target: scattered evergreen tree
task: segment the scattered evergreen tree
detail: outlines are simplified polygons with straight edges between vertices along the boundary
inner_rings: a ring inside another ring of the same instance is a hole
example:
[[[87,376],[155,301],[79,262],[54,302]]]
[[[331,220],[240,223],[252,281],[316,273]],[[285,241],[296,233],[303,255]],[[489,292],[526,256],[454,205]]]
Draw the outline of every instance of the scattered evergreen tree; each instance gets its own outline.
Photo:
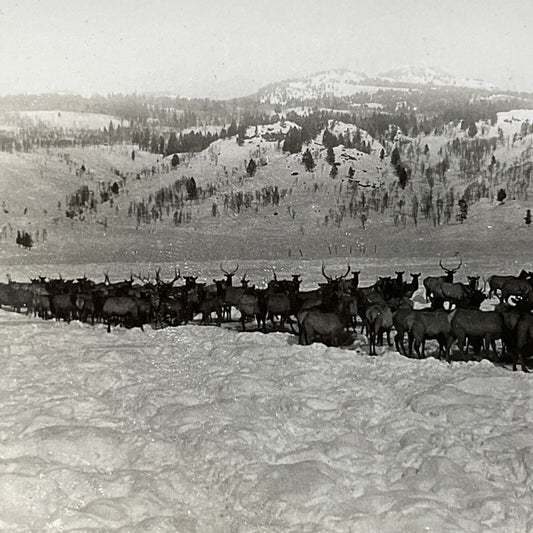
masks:
[[[330,175],[331,178],[335,178],[338,174],[338,168],[336,164],[332,164],[331,166]]]
[[[292,154],[301,152],[302,146],[302,139],[301,134],[299,128],[294,127],[289,130],[287,135],[283,144],[282,150],[287,151]]]
[[[382,148],[380,152],[380,160],[384,161],[383,160],[385,156],[385,152],[383,148]]]
[[[253,158],[251,158],[248,164],[246,169],[247,173],[250,177],[253,177],[256,171],[257,167],[257,165]]]
[[[395,168],[399,164],[401,160],[399,151],[397,147],[395,147],[392,152],[391,155],[391,163]]]
[[[167,145],[166,155],[175,154],[180,151],[179,149],[179,145],[177,137],[175,132],[172,132],[169,137],[169,139]]]
[[[328,128],[326,128],[323,135],[322,140],[322,142],[323,146],[329,149],[339,145],[339,141],[335,135],[330,132]]]
[[[159,146],[158,141],[158,140],[155,134],[153,134],[151,138],[150,149],[151,153],[158,153]]]
[[[350,167],[348,171],[348,177],[351,179],[353,179],[355,174],[355,171],[353,167]]]
[[[531,210],[529,209],[527,209],[526,215],[524,219],[526,224],[529,226],[531,223],[532,219],[531,214]]]
[[[237,133],[237,126],[235,120],[232,120],[232,121],[227,131],[227,135],[228,137],[232,137],[236,135]]]
[[[468,206],[466,200],[463,198],[461,198],[458,203],[459,208],[459,212],[457,216],[458,220],[462,223],[467,219],[468,211]]]
[[[178,154],[175,153],[172,158],[171,160],[171,164],[173,168],[174,167],[178,166],[180,162]]]
[[[497,196],[497,200],[502,204],[503,204],[505,199],[507,196],[506,191],[502,188],[498,191]]]
[[[396,167],[396,171],[399,181],[399,183],[403,190],[407,184],[409,177],[406,168],[401,164]]]
[[[331,165],[334,165],[335,161],[335,156],[334,151],[332,146],[327,147],[327,151],[326,162]]]
[[[164,138],[165,137],[161,136],[159,138],[159,146],[158,153],[159,153],[163,155],[165,154],[165,143]]]
[[[309,149],[307,149],[302,158],[302,162],[304,165],[306,169],[306,171],[311,172],[315,167],[315,163],[311,153]]]
[[[475,122],[471,122],[471,123],[468,128],[468,133],[469,137],[474,137],[477,133],[478,131]]]
[[[246,128],[245,123],[241,122],[238,127],[237,130],[237,142],[239,146],[243,146],[245,138],[246,134]]]

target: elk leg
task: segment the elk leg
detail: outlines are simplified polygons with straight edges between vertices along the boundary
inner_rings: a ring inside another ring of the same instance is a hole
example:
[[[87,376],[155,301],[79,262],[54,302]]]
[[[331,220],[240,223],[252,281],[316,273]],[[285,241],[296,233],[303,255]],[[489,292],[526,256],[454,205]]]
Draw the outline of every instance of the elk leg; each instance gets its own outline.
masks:
[[[396,349],[396,350],[404,355],[405,355],[405,349],[403,346],[403,334],[401,337],[401,343],[402,349],[400,349],[400,334],[398,331],[394,337],[394,338]]]

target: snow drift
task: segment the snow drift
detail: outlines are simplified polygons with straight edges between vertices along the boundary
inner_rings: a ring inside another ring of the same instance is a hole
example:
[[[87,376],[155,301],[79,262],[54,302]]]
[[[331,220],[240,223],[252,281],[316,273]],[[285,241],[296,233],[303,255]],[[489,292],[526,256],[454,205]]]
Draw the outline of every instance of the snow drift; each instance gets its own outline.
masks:
[[[532,376],[479,362],[447,364],[434,359],[410,360],[387,350],[371,358],[356,344],[348,351],[316,344],[302,348],[290,334],[240,333],[222,328],[191,326],[146,331],[117,329],[108,335],[103,326],[47,322],[0,310],[2,369],[0,380],[0,526],[3,531],[235,532],[450,531],[529,531],[533,526]]]

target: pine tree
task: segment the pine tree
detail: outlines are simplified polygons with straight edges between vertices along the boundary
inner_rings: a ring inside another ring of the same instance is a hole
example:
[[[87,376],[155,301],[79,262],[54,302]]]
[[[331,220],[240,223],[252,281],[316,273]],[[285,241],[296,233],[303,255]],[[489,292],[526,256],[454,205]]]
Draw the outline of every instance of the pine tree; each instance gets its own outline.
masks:
[[[399,164],[401,160],[399,151],[397,147],[395,147],[392,152],[391,155],[391,164],[395,167]]]
[[[332,164],[331,166],[330,175],[331,178],[335,178],[338,174],[338,168],[336,164]]]
[[[334,165],[335,161],[335,156],[334,151],[332,146],[327,147],[327,151],[326,162],[331,165]]]
[[[227,135],[228,137],[232,137],[236,135],[237,133],[237,126],[235,120],[233,119],[227,131]]]
[[[315,163],[311,153],[309,149],[307,149],[302,158],[302,162],[304,165],[306,169],[306,171],[311,172],[315,167]]]
[[[507,196],[506,191],[502,188],[498,191],[497,196],[497,200],[502,204],[503,204],[505,199]]]
[[[380,154],[380,160],[383,160],[385,156],[385,152],[383,148],[382,147]]]
[[[466,201],[463,198],[459,200],[458,204],[459,208],[459,212],[457,216],[457,219],[462,223],[467,219],[468,211],[468,206]]]
[[[257,165],[253,158],[251,158],[247,166],[246,170],[249,176],[252,177],[253,177],[256,171],[257,167]]]
[[[166,155],[176,154],[179,150],[179,145],[177,137],[175,132],[172,132],[170,135],[167,146]]]
[[[161,136],[159,138],[159,146],[158,153],[159,153],[163,155],[165,154],[165,143],[164,138],[165,137]]]
[[[171,160],[171,164],[173,168],[174,167],[178,166],[180,162],[178,154],[174,154]]]

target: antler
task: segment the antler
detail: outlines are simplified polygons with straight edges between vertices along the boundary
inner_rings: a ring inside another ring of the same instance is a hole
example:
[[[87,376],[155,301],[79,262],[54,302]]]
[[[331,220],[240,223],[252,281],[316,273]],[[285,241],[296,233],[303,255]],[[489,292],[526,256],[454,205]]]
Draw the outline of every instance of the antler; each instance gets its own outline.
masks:
[[[347,267],[348,266],[347,270],[345,274],[340,276],[337,279],[336,277],[336,281],[340,281],[342,279],[346,278],[350,272],[351,271],[351,267],[348,263]]]
[[[150,284],[151,283],[151,279],[149,278],[142,277],[140,273],[137,275],[133,276],[142,282],[146,284]]]
[[[175,267],[174,270],[174,277],[169,283],[169,285],[173,285],[177,280],[181,278],[181,275],[180,270]]]
[[[227,275],[232,275],[236,273],[238,270],[239,266],[238,262],[236,268],[230,272],[226,271],[223,267],[221,262],[220,264],[220,268],[223,273]]]
[[[329,283],[329,281],[333,281],[332,277],[328,276],[325,271],[325,265],[326,264],[322,263],[322,274],[326,279]]]

